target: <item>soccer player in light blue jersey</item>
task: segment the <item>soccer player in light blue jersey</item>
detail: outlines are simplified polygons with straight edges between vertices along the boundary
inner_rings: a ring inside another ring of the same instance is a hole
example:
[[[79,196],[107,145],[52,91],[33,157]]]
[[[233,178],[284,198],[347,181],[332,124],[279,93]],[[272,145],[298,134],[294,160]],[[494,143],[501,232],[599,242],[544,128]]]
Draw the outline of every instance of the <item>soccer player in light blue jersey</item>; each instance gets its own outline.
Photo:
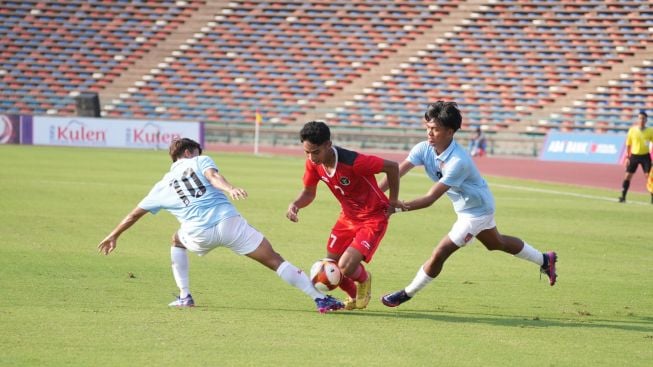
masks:
[[[424,117],[427,135],[427,141],[422,142],[413,147],[408,156],[399,166],[401,176],[416,166],[424,166],[426,173],[434,183],[426,195],[406,202],[401,202],[395,211],[411,211],[429,207],[445,193],[451,200],[458,218],[447,235],[442,238],[430,257],[418,271],[412,282],[404,289],[383,296],[381,302],[388,307],[395,307],[409,300],[418,292],[431,282],[440,273],[445,262],[453,253],[470,242],[475,237],[489,250],[500,250],[537,264],[542,272],[548,276],[551,286],[555,285],[556,277],[555,267],[557,259],[556,252],[541,253],[519,238],[500,234],[496,227],[494,199],[488,187],[471,158],[464,148],[456,143],[453,135],[461,128],[462,117],[456,103],[439,101],[429,105]],[[387,181],[382,181],[380,186],[384,191],[387,187]]]
[[[301,290],[315,301],[318,311],[322,313],[343,308],[344,304],[331,296],[325,295],[316,290],[306,274],[275,252],[270,243],[261,233],[249,225],[229,200],[225,193],[235,200],[247,198],[247,193],[244,189],[235,187],[221,174],[213,160],[207,156],[202,156],[200,144],[188,138],[173,140],[170,146],[169,153],[173,163],[169,172],[165,174],[162,180],[155,184],[149,193],[115,228],[98,246],[99,252],[107,255],[115,249],[119,236],[148,212],[155,214],[162,209],[167,210],[177,218],[181,227],[172,236],[171,258],[173,275],[180,292],[179,297],[168,306],[191,307],[195,304],[189,289],[189,268],[187,250],[201,256],[218,247],[225,247],[240,255],[245,255],[276,272],[285,282]]]

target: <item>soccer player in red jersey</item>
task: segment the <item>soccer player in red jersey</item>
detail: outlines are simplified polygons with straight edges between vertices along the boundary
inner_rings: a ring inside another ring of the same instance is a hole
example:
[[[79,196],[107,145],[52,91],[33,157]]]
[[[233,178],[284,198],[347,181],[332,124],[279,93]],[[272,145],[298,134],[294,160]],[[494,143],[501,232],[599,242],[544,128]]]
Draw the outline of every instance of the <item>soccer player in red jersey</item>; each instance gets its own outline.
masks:
[[[344,275],[339,287],[349,296],[345,303],[345,309],[364,309],[369,302],[371,294],[371,275],[360,261],[370,262],[387,229],[389,216],[398,205],[399,178],[398,163],[375,156],[362,154],[332,145],[329,128],[324,121],[312,121],[305,124],[300,132],[300,138],[306,155],[305,170],[303,178],[304,187],[297,198],[289,204],[286,215],[289,220],[297,223],[299,210],[309,205],[315,199],[318,181],[323,181],[341,204],[342,211],[327,240],[327,257],[335,259]],[[389,187],[389,199],[378,187],[375,174],[385,172]]]

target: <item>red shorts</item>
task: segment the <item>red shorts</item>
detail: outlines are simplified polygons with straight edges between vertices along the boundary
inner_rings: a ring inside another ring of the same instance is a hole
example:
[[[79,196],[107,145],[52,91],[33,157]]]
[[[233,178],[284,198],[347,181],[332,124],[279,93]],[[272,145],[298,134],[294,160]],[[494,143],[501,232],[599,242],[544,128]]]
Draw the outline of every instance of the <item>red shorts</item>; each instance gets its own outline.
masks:
[[[342,255],[347,248],[351,247],[356,249],[364,256],[363,260],[369,264],[386,231],[388,224],[388,218],[384,216],[363,221],[355,221],[342,215],[341,214],[336,223],[332,229],[327,245],[327,252],[330,254]]]

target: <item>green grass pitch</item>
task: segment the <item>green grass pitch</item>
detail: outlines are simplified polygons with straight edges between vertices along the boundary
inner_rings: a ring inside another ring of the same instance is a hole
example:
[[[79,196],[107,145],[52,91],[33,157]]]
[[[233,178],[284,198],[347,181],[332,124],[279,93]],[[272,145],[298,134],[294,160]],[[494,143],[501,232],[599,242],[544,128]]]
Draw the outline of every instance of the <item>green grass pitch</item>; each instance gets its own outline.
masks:
[[[178,224],[170,214],[148,215],[122,236],[114,253],[107,257],[97,254],[96,245],[148,191],[170,166],[166,151],[149,151],[13,146],[0,146],[1,169],[0,304],[0,366],[386,366],[649,366],[653,358],[653,207],[644,195],[633,193],[627,205],[616,203],[614,191],[487,177],[497,202],[497,221],[500,232],[521,237],[539,250],[555,250],[559,253],[558,284],[551,288],[534,265],[503,253],[489,252],[476,242],[454,254],[439,278],[411,301],[396,309],[385,308],[378,300],[382,294],[405,286],[455,219],[450,203],[445,197],[427,210],[393,215],[387,234],[368,269],[374,274],[373,297],[368,309],[319,315],[310,299],[255,262],[220,248],[203,258],[191,256],[191,288],[198,306],[193,309],[171,309],[166,306],[176,291],[169,264],[169,241]],[[249,222],[263,232],[282,256],[305,270],[323,255],[328,233],[340,206],[322,184],[315,202],[300,212],[300,223],[292,223],[285,218],[285,209],[301,188],[302,158],[210,153],[227,179],[249,191],[249,199],[234,203]],[[402,179],[400,199],[408,199],[426,192],[431,182],[419,171]]]

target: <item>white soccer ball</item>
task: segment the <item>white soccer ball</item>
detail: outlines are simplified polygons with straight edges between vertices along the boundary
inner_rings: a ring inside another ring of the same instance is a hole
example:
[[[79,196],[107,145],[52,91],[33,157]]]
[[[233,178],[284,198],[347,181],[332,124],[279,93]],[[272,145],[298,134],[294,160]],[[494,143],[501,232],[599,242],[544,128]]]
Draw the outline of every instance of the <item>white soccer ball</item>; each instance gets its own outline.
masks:
[[[342,274],[335,260],[327,258],[325,258],[314,263],[311,268],[310,273],[310,279],[316,289],[322,292],[328,292],[338,287],[342,279]]]

